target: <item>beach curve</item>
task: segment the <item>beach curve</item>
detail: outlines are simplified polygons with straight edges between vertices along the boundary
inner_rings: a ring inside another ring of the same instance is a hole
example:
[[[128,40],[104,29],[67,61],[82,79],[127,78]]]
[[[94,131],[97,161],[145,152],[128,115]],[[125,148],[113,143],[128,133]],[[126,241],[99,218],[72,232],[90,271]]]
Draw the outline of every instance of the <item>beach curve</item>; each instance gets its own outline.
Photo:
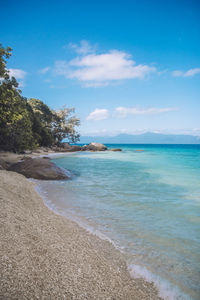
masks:
[[[1,268],[0,299],[128,299],[160,299],[157,291],[153,284],[146,282],[142,279],[137,279],[131,278],[122,255],[115,249],[111,243],[102,240],[98,237],[90,234],[74,222],[54,213],[47,208],[43,202],[42,198],[36,193],[34,183],[30,182],[22,175],[12,172],[0,171],[1,227]]]

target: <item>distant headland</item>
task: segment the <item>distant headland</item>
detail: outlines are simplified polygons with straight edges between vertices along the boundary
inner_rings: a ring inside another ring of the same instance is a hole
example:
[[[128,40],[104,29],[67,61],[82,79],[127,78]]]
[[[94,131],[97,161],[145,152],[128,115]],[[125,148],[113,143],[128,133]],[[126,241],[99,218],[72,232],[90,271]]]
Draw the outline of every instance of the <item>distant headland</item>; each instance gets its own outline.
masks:
[[[200,137],[198,136],[186,135],[180,134],[182,135],[168,134],[163,134],[150,132],[146,132],[146,133],[134,135],[128,134],[121,134],[114,136],[81,136],[80,139],[80,143],[90,143],[91,141],[100,143],[109,144],[200,144]]]

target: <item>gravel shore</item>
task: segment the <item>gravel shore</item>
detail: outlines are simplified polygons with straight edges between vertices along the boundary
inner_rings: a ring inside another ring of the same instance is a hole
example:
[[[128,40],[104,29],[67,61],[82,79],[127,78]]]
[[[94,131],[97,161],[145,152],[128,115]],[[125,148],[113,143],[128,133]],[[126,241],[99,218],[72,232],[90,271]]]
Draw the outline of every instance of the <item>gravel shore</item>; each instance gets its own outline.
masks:
[[[120,299],[124,300],[135,299],[139,300],[146,299],[160,299],[156,289],[152,283],[148,283],[141,279],[135,279],[131,278],[122,255],[110,243],[90,234],[80,227],[74,222],[56,214],[48,209],[44,204],[42,199],[35,190],[34,183],[30,182],[22,175],[12,172],[0,170],[0,203],[1,207],[0,214],[0,299],[17,299],[21,300],[26,299],[47,299],[51,300],[58,299],[89,299],[93,300],[102,299]]]

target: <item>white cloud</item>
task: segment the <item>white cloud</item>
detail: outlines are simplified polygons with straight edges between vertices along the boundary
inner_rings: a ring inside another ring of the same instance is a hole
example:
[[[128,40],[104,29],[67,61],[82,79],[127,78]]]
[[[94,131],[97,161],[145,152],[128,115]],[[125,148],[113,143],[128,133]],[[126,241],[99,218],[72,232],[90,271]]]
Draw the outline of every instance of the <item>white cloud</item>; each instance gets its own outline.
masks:
[[[134,107],[118,107],[115,109],[115,113],[116,111],[118,117],[125,117],[129,115],[150,115],[159,114],[163,113],[177,110],[177,108],[152,108],[142,109]]]
[[[24,77],[25,77],[27,73],[24,71],[20,69],[8,69],[10,77],[11,76],[12,78],[12,76],[16,78],[17,79],[24,79]]]
[[[192,68],[194,69],[189,69],[189,70],[185,72],[178,70],[172,72],[172,75],[175,77],[190,77],[200,73],[200,68]]]
[[[39,73],[43,74],[47,73],[50,69],[51,68],[47,66],[47,67],[44,68],[39,70]]]
[[[77,79],[80,81],[89,83],[91,87],[92,85],[97,86],[97,82],[100,85],[113,81],[127,79],[131,79],[135,78],[144,79],[149,73],[157,71],[155,67],[151,67],[147,65],[136,65],[136,64],[127,53],[115,50],[112,50],[107,53],[103,54],[93,54],[87,55],[83,57],[79,57],[75,59],[70,61],[70,65],[73,69],[69,72],[68,77]]]
[[[80,41],[80,46],[77,46],[79,45],[73,43],[69,43],[69,47],[71,48],[78,54],[87,55],[85,54],[94,53],[96,51],[97,45],[96,43],[93,47],[88,41],[84,40],[81,40],[83,41]]]
[[[54,75],[62,75],[68,78],[72,79],[76,79],[81,82],[82,82],[84,87],[94,87],[105,86],[111,83],[121,80],[138,78],[139,79],[144,79],[148,75],[153,72],[157,72],[156,67],[143,64],[139,64],[137,65],[130,55],[125,52],[116,50],[111,50],[106,53],[100,54],[96,54],[94,48],[86,41],[81,41],[80,47],[75,44],[70,44],[70,47],[74,49],[79,55],[74,59],[68,62],[63,60],[55,62]]]
[[[99,108],[96,109],[92,112],[90,113],[86,119],[87,120],[92,120],[96,121],[103,120],[107,119],[109,117],[109,113],[107,109],[97,109]]]

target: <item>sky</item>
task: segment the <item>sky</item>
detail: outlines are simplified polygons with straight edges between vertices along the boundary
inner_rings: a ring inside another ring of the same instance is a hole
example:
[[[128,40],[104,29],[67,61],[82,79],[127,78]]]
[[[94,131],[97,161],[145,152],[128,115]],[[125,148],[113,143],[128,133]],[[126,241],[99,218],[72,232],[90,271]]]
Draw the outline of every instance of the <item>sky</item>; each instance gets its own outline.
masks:
[[[29,1],[2,1],[0,40],[4,47],[9,46],[14,50],[8,64],[10,74],[15,76],[20,84],[23,95],[28,98],[36,98],[41,100],[53,109],[59,109],[64,105],[76,108],[76,115],[82,120],[79,130],[82,135],[115,135],[120,133],[137,134],[149,131],[163,133],[200,135],[200,1],[196,0],[153,1],[143,0],[111,0],[91,1],[87,0]]]

